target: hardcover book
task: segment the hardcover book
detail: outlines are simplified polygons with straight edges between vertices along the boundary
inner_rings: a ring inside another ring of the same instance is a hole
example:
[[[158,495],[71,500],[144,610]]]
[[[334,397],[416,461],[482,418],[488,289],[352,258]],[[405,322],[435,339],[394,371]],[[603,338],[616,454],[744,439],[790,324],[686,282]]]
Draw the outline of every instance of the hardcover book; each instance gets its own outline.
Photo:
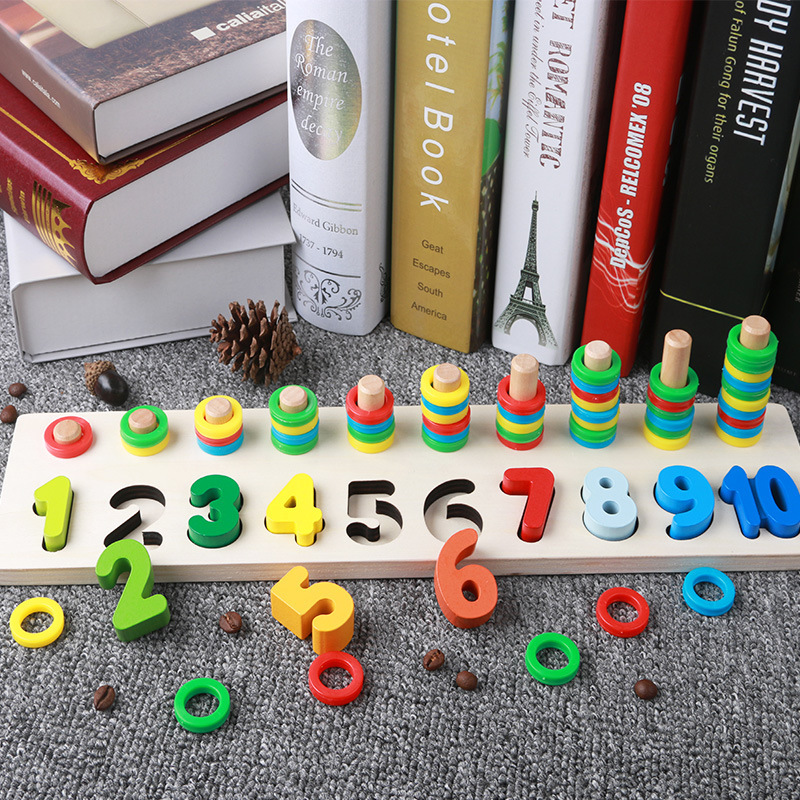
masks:
[[[492,344],[513,353],[528,352],[545,364],[562,364],[572,355],[580,331],[611,104],[613,78],[617,63],[622,5],[604,0],[580,0],[567,6],[537,2],[517,3],[514,27],[508,119],[493,312]]]
[[[94,161],[54,123],[4,79],[0,77],[0,208],[12,215],[76,269],[94,282],[105,282],[121,276],[248,203],[267,194],[285,181],[288,170],[286,95],[282,92],[190,132],[152,147],[136,155],[103,166]]]
[[[602,186],[583,323],[581,343],[603,338],[621,357],[621,375],[628,375],[635,359],[646,292],[656,241],[665,175],[676,112],[679,86],[683,69],[692,7],[691,0],[627,0]]]
[[[480,346],[486,337],[496,250],[496,233],[505,119],[506,47],[511,25],[512,4],[501,0],[454,0],[448,3],[430,3],[419,0],[404,0],[398,4],[395,93],[391,303],[391,320],[395,327],[453,349],[468,353]]]
[[[83,147],[97,162],[106,162],[234,110],[238,106],[267,95],[285,82],[285,0],[267,0],[261,4],[243,0],[0,0],[0,72]]]
[[[797,148],[797,120],[800,101],[800,6],[790,2],[757,3],[746,0],[704,2],[705,16],[689,105],[689,114],[666,253],[655,328],[655,341],[659,343],[667,329],[683,328],[693,336],[692,364],[700,380],[700,391],[714,395],[719,388],[727,334],[731,327],[747,315],[763,313],[777,250]]]

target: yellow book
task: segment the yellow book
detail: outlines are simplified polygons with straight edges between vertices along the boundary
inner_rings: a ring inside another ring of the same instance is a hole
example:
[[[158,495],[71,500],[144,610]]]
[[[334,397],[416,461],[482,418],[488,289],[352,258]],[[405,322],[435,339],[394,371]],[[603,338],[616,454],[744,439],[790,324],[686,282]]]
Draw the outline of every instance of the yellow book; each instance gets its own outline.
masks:
[[[433,3],[422,0],[399,0],[397,22],[391,306],[391,321],[397,328],[464,353],[476,349],[485,340],[496,245],[496,231],[504,109],[505,49],[510,18],[509,4],[504,0],[455,0]]]

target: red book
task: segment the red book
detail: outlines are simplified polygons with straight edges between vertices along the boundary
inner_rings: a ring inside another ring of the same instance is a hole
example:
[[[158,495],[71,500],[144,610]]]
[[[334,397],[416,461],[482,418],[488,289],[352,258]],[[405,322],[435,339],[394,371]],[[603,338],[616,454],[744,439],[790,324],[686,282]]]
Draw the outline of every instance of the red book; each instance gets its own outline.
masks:
[[[94,283],[110,282],[285,183],[288,171],[288,127],[285,91],[186,134],[180,135],[119,161],[102,165],[92,159],[52,121],[4,79],[0,77],[0,208],[12,215]]]
[[[621,357],[623,375],[627,375],[635,358],[646,289],[655,242],[665,173],[689,28],[692,0],[629,0],[626,9],[602,187],[582,335],[583,344],[595,339],[606,340]]]

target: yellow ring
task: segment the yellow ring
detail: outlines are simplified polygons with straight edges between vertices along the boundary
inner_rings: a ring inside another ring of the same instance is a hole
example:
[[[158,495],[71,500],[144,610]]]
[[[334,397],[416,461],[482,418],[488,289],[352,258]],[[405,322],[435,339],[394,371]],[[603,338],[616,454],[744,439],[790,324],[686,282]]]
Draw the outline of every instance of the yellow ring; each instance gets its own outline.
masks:
[[[523,434],[534,433],[543,427],[544,417],[533,423],[515,423],[508,420],[497,411],[496,416],[497,423],[506,430],[512,433]]]
[[[616,414],[610,421],[601,423],[591,423],[577,417],[576,420],[580,426],[588,430],[603,431],[612,429],[616,426],[619,418],[620,413],[618,410]]]
[[[135,447],[131,445],[123,440],[121,440],[122,445],[126,451],[134,455],[144,457],[154,455],[162,451],[168,445],[170,433],[168,431],[164,439],[157,444],[147,448]]]
[[[734,409],[743,412],[751,412],[760,410],[766,407],[771,393],[771,388],[767,393],[765,397],[754,401],[747,401],[734,397],[728,393],[723,386],[720,391],[720,395],[725,402]]]
[[[357,450],[364,453],[377,453],[386,450],[393,443],[394,433],[385,440],[377,443],[368,443],[357,441],[348,431],[347,435],[349,443]]]
[[[736,447],[748,447],[754,445],[761,437],[763,430],[759,432],[756,436],[747,438],[740,438],[732,436],[726,432],[722,431],[715,421],[715,430],[718,436],[723,442]]]
[[[287,426],[275,421],[274,417],[271,421],[272,428],[280,433],[288,435],[301,435],[312,430],[319,421],[319,417],[317,413],[309,422],[299,426]]]
[[[212,439],[225,439],[235,434],[242,428],[243,420],[241,405],[233,398],[223,395],[215,395],[207,398],[200,402],[194,411],[194,422],[196,431],[207,438]],[[224,423],[211,425],[205,418],[205,408],[208,402],[216,397],[220,397],[230,401],[233,411],[232,417]]]
[[[675,439],[669,439],[655,435],[645,424],[644,427],[644,435],[647,441],[653,445],[663,450],[678,450],[685,446],[688,442],[691,435],[691,431],[682,437]]]
[[[467,374],[463,369],[459,368],[461,379],[461,384],[457,389],[447,392],[442,392],[433,388],[433,375],[438,364],[427,369],[423,374],[421,380],[421,391],[424,398],[434,405],[449,407],[457,405],[467,400],[469,393],[470,384]]]
[[[726,353],[723,364],[732,377],[747,383],[758,383],[771,377],[773,373],[774,368],[762,373],[756,374],[745,373],[731,364]]]
[[[571,392],[571,398],[573,402],[581,408],[587,411],[601,412],[609,410],[614,407],[619,400],[620,394],[619,389],[610,400],[599,403],[593,403],[582,399],[576,396],[574,392]]]
[[[34,597],[26,600],[17,605],[11,615],[9,622],[12,635],[16,642],[25,648],[37,648],[52,644],[61,634],[64,627],[64,613],[60,605],[54,599],[43,597]],[[43,631],[35,633],[25,631],[22,627],[22,623],[28,616],[38,612],[49,614],[53,618],[53,622]]]
[[[433,422],[444,424],[455,423],[461,421],[466,416],[469,411],[469,406],[468,406],[460,412],[450,415],[443,415],[432,412],[423,406],[422,409],[422,413],[425,418]]]

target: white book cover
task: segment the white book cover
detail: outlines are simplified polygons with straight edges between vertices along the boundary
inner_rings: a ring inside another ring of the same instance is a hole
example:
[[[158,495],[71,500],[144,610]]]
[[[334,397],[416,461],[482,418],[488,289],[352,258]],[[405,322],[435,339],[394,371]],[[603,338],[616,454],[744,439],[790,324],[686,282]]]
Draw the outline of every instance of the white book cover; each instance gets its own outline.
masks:
[[[564,7],[533,0],[516,4],[513,39],[492,330],[492,345],[512,353],[530,352],[543,364],[563,364],[571,357],[579,334],[589,266],[596,211],[616,64],[617,4],[603,0],[581,0]]]
[[[335,332],[362,335],[370,332],[387,313],[389,282],[388,269],[389,181],[391,165],[392,42],[393,3],[388,0],[288,0],[286,13],[287,22],[289,91],[289,150],[292,224],[297,238],[293,251],[293,296],[298,315],[322,328]]]
[[[4,213],[12,307],[20,350],[25,359],[33,363],[208,335],[212,320],[220,313],[227,314],[229,301],[264,300],[269,308],[275,300],[286,304],[284,249],[294,238],[280,193],[275,193],[232,215],[161,256],[114,281],[95,286],[13,218]]]

